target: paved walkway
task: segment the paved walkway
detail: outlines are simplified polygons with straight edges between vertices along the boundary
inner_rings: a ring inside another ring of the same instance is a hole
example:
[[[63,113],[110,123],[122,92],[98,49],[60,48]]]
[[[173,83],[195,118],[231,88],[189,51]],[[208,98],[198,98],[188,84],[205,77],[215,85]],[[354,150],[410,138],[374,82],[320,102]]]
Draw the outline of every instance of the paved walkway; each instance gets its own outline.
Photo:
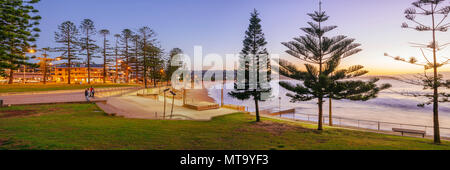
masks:
[[[4,105],[18,105],[37,104],[43,104],[64,103],[69,103],[86,102],[86,99],[84,95],[84,92],[73,92],[71,93],[63,93],[45,94],[23,95],[22,95],[0,96],[0,100],[1,98],[4,102]],[[96,101],[103,101],[106,99],[98,98],[91,99],[91,101],[95,102]]]
[[[3,100],[4,105],[18,105],[41,104],[47,104],[70,103],[76,103],[87,102],[87,101],[84,95],[84,90],[77,90],[73,91],[55,91],[43,93],[29,94],[16,95],[0,96],[0,99]],[[90,98],[90,101],[93,102],[105,101],[110,96],[118,95],[129,92],[129,91],[133,91],[133,88],[121,88],[109,89],[107,88],[105,89],[100,88],[96,90],[96,98]]]
[[[142,97],[134,96],[124,96],[122,97],[113,97],[109,98],[106,104],[98,104],[104,111],[110,114],[113,114],[127,118],[150,119],[162,119],[164,116],[164,103],[160,101],[152,99]],[[210,120],[214,117],[230,114],[238,112],[238,111],[224,108],[211,110],[200,111],[189,109],[175,104],[172,119],[191,120],[195,120],[206,121]],[[171,106],[171,101],[168,100],[166,104],[166,111],[165,118],[170,119]]]

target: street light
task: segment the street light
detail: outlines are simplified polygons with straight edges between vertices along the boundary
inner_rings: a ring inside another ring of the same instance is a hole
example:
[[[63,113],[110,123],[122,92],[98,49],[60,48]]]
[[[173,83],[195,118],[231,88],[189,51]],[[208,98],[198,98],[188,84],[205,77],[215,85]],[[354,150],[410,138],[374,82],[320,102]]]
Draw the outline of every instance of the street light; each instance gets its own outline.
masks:
[[[280,114],[280,118],[282,116],[281,113],[281,97],[277,98],[279,99],[279,110],[278,110]]]
[[[26,84],[26,65],[22,65],[24,66],[23,79],[23,83]],[[36,53],[36,50],[32,48],[30,49],[28,49],[28,53],[32,54]]]
[[[177,94],[172,91],[169,92],[173,95],[172,105],[170,119],[172,119],[174,104],[174,100],[176,95]]]
[[[166,92],[170,90],[169,88],[167,89],[165,89],[164,92],[164,106],[163,119],[165,119],[166,107]]]
[[[28,53],[32,54],[38,52],[34,49],[30,49],[29,48]]]
[[[48,48],[44,48],[40,50],[39,51],[45,52],[41,55],[44,57],[39,57],[35,59],[40,61],[44,67],[43,69],[44,79],[43,84],[46,84],[47,80],[47,71],[48,73],[47,67],[47,63],[49,63],[50,67],[54,64],[50,63],[54,61],[59,61],[63,58],[60,56],[53,59],[51,58],[47,58],[48,56],[47,52],[51,49]],[[30,52],[37,52],[37,50],[32,49]],[[55,71],[56,69],[56,64],[55,66]]]

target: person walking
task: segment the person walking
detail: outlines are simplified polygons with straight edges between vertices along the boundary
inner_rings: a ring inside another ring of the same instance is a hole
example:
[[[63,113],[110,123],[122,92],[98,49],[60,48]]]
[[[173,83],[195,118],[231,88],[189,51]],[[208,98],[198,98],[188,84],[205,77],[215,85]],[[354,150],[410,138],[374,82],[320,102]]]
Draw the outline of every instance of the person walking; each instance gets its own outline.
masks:
[[[92,85],[89,89],[89,96],[92,97],[93,97],[93,93],[92,95],[93,90]]]
[[[92,86],[91,88],[91,94],[92,96],[90,97],[95,98],[95,90]]]
[[[85,97],[88,102],[90,102],[89,95],[89,89],[87,89],[89,88],[85,89]]]

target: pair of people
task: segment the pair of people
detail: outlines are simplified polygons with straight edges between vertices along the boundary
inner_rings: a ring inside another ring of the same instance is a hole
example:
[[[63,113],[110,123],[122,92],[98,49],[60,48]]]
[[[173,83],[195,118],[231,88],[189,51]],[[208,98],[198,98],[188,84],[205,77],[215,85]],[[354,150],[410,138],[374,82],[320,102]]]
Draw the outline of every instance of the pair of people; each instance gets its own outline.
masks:
[[[90,101],[90,97],[95,98],[95,90],[92,86],[89,88],[85,89],[85,96],[87,101],[89,102]]]

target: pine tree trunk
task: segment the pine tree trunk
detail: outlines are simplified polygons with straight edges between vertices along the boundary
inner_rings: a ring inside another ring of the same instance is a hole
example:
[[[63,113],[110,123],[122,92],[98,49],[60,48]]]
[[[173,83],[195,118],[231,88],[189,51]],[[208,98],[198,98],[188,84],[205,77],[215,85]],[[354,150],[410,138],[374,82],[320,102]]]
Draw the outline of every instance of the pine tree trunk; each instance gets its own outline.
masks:
[[[319,111],[318,116],[318,130],[321,131],[323,130],[323,106],[322,108],[323,104],[322,97],[319,97],[318,100],[318,107]]]
[[[435,26],[435,22],[434,11],[432,14],[432,18],[433,32],[432,30],[433,36],[433,55],[434,63],[433,67],[434,73],[434,78],[433,88],[434,92],[433,97],[433,114],[434,132],[434,143],[437,144],[441,144],[440,137],[439,119],[438,116],[438,90],[438,76],[437,67],[436,47],[437,49]],[[431,6],[432,12],[434,8],[432,4]]]
[[[43,79],[44,77],[43,84],[45,85],[47,81],[47,59],[45,56],[44,63],[44,74],[43,77],[44,75]]]
[[[256,122],[260,122],[259,106],[258,100],[257,99],[253,100],[255,101],[256,117]]]
[[[129,49],[128,44],[128,40],[127,38],[125,46],[126,50],[125,48],[126,52],[125,50],[126,58],[126,83],[129,83],[129,60],[128,47]]]
[[[13,77],[14,79],[13,74],[13,69],[10,69],[9,80],[8,84],[13,84]]]
[[[89,31],[87,31],[86,45],[87,57],[88,74],[88,84],[90,84],[90,78],[91,80],[90,75],[91,75],[90,72],[91,71],[90,66],[90,59],[89,44],[89,35],[88,37]]]
[[[13,80],[14,78],[13,74],[14,72],[12,68],[11,67],[9,76],[9,80],[8,84],[13,84]],[[14,54],[14,48],[11,53],[13,56]],[[14,43],[11,43],[12,48],[14,45]]]
[[[318,130],[321,131],[323,130],[323,93],[321,88],[319,91],[318,104],[318,108],[319,112],[318,116]],[[320,80],[321,80],[320,77],[322,74],[322,69],[323,59],[322,42],[322,36],[319,36],[319,48],[320,52],[319,69],[318,80],[319,84],[322,84]],[[318,22],[319,29],[321,29],[321,22]],[[321,12],[321,4],[319,8],[319,12]]]
[[[106,81],[107,74],[106,69],[106,65],[107,61],[106,54],[106,36],[104,36],[104,42],[103,46],[104,44],[103,51],[103,56],[104,54],[103,58],[104,56],[103,60],[104,58],[103,71],[103,82],[105,85]]]
[[[115,60],[116,61],[115,68],[115,75],[114,82],[117,83],[118,77],[118,62],[117,51],[116,49],[116,53]]]
[[[144,64],[143,77],[142,75],[143,79],[145,88],[147,88],[148,83],[147,80],[147,65],[145,55],[144,58]]]
[[[330,94],[329,103],[329,126],[333,126],[332,113],[332,99]]]
[[[70,47],[71,49],[70,44],[70,42],[68,42],[68,69],[67,67],[68,71],[68,84],[71,84],[71,52]]]

